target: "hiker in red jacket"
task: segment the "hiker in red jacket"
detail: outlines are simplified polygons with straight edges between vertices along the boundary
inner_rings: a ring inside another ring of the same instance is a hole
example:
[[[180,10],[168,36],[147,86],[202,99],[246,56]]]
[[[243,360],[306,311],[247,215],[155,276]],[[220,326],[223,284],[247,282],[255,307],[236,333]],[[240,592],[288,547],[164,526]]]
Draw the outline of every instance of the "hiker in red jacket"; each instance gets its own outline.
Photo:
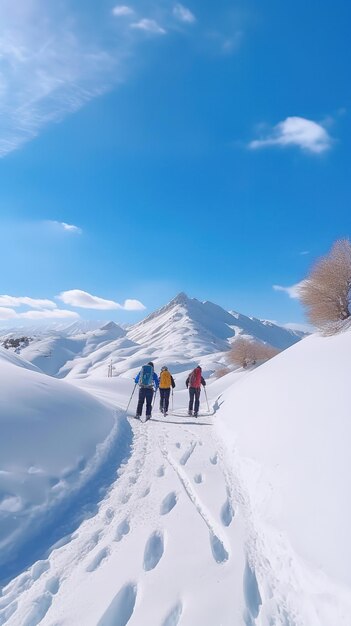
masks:
[[[200,401],[201,385],[206,386],[206,382],[202,376],[202,368],[198,365],[189,375],[186,381],[186,385],[189,390],[189,400],[188,415],[191,416],[198,417],[198,413],[199,409]],[[193,411],[194,399],[195,400],[194,413]]]

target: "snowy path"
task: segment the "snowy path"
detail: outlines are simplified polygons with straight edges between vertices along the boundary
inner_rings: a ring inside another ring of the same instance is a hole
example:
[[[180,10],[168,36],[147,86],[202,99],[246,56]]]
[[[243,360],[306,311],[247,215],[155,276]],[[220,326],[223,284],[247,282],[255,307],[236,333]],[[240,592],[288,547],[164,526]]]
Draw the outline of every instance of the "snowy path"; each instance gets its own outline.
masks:
[[[232,500],[233,486],[221,460],[222,452],[214,437],[210,418],[202,418],[197,422],[172,416],[165,419],[156,416],[147,425],[131,419],[134,437],[132,454],[99,506],[95,516],[85,521],[73,535],[68,536],[47,560],[38,562],[8,585],[0,599],[0,624],[31,626],[38,624],[54,626],[126,626],[177,626],[193,626],[197,624],[212,626],[249,626],[257,615],[259,598],[255,576],[250,574],[245,554],[245,525]]]

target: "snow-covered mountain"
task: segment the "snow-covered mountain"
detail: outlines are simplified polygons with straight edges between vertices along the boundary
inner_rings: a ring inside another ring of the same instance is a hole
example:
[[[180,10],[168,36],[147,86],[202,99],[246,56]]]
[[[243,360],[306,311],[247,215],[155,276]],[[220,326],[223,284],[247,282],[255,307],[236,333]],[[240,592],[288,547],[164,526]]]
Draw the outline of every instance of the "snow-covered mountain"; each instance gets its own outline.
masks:
[[[279,349],[284,349],[297,342],[303,337],[304,333],[278,326],[271,322],[263,321],[256,318],[250,318],[235,312],[228,312],[221,307],[208,301],[202,302],[194,298],[189,298],[185,293],[180,293],[164,307],[156,311],[130,329],[128,336],[137,343],[151,345],[163,349],[181,344],[186,351],[196,355],[227,350],[229,346],[229,342],[239,335],[243,335],[269,344]]]
[[[111,321],[97,329],[81,332],[81,322],[72,324],[59,331],[57,325],[50,334],[46,328],[44,334],[33,336],[28,346],[21,350],[22,356],[39,367],[43,372],[59,377],[79,378],[92,376],[105,377],[111,364],[115,375],[133,376],[142,363],[152,358],[158,368],[166,363],[175,374],[184,373],[196,365],[200,360],[207,376],[222,367],[225,361],[225,354],[237,337],[243,336],[267,343],[282,350],[301,339],[305,334],[278,326],[270,322],[263,321],[236,313],[229,313],[219,306],[210,302],[202,302],[181,293],[165,306],[154,312],[145,319],[126,330]]]

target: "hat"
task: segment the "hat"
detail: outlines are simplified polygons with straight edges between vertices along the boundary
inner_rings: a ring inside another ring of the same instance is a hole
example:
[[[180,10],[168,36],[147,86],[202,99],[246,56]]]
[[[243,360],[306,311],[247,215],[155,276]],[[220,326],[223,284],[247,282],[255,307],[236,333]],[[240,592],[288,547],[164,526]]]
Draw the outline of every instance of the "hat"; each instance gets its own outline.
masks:
[[[154,366],[153,362],[150,361],[149,363],[148,361],[148,365],[151,365],[153,368]]]
[[[161,369],[161,371],[167,371],[168,370],[167,366],[162,366]]]

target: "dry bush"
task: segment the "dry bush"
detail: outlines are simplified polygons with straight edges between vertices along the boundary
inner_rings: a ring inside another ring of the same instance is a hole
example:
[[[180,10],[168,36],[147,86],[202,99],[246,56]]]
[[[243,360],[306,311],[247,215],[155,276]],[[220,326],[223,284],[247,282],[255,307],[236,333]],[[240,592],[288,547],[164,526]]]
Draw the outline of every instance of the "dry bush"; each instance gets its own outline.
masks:
[[[245,338],[239,337],[234,343],[228,355],[229,360],[232,364],[246,368],[254,365],[259,362],[263,362],[277,355],[281,351],[268,344],[263,344],[257,341],[247,339]]]
[[[215,372],[215,376],[217,380],[218,379],[226,375],[232,371],[228,368],[226,367],[222,367],[224,368],[219,369]]]
[[[337,333],[344,325],[346,321],[350,316],[351,272],[351,242],[347,239],[342,239],[335,242],[329,254],[319,260],[312,269],[309,275],[299,287],[299,296],[306,309],[309,321],[326,335]]]

